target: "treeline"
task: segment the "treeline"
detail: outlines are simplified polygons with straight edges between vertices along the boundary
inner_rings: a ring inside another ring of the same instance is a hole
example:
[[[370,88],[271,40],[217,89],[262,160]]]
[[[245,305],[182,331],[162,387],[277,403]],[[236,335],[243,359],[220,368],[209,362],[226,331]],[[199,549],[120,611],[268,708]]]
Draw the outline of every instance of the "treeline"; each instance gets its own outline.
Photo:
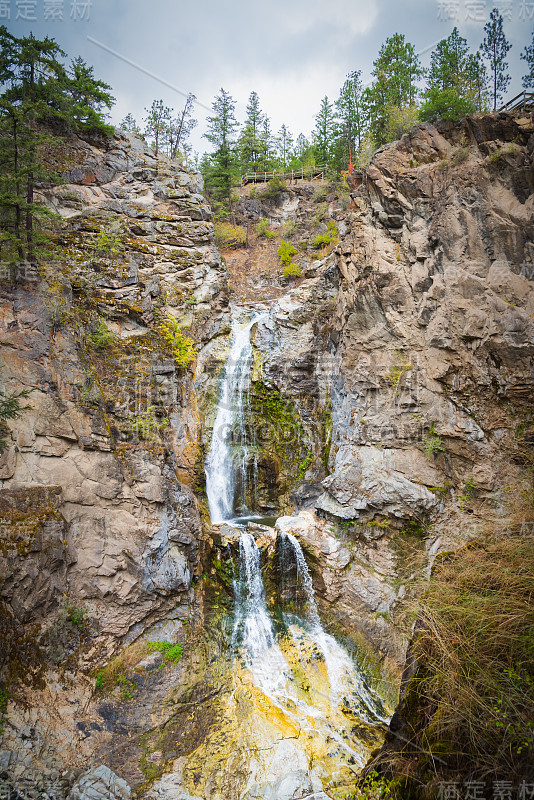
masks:
[[[212,152],[203,156],[200,165],[208,191],[214,200],[231,202],[231,186],[237,184],[242,173],[305,168],[324,163],[333,172],[346,171],[350,158],[356,167],[365,167],[376,147],[399,138],[419,121],[452,120],[468,114],[495,110],[503,98],[511,80],[506,59],[511,47],[505,36],[502,16],[494,8],[484,29],[484,39],[476,53],[471,51],[456,27],[448,37],[440,41],[431,55],[430,68],[423,69],[414,47],[402,34],[396,34],[386,40],[373,64],[372,83],[364,87],[361,69],[349,73],[334,102],[325,96],[315,117],[315,127],[309,140],[301,133],[295,138],[285,124],[274,135],[268,117],[261,109],[257,92],[250,93],[244,124],[240,126],[235,116],[236,101],[224,89],[215,97],[205,136],[212,145]],[[534,87],[534,33],[532,42],[521,55],[528,65],[528,72],[523,78],[524,89]]]
[[[2,56],[0,64],[0,258],[3,263],[29,262],[33,264],[47,251],[50,241],[47,231],[51,215],[44,205],[35,201],[36,188],[56,180],[47,167],[47,153],[56,138],[75,132],[94,135],[111,135],[114,129],[105,122],[106,111],[114,102],[107,84],[95,78],[93,68],[77,57],[66,66],[64,60],[67,56],[53,39],[38,40],[33,35],[18,38],[0,25],[0,45]]]

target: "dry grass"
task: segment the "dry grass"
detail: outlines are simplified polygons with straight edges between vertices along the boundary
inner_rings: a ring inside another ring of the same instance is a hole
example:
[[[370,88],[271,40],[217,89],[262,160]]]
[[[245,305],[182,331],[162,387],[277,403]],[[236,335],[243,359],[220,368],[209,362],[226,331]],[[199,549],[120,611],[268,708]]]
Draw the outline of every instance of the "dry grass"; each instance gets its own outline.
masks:
[[[436,569],[422,603],[421,617],[423,628],[415,643],[415,656],[424,667],[413,680],[410,692],[416,692],[421,706],[427,703],[438,707],[424,735],[424,746],[432,752],[446,755],[448,764],[462,774],[513,778],[524,776],[526,767],[532,761],[534,742],[534,538],[530,532],[526,534],[489,534],[449,558]]]

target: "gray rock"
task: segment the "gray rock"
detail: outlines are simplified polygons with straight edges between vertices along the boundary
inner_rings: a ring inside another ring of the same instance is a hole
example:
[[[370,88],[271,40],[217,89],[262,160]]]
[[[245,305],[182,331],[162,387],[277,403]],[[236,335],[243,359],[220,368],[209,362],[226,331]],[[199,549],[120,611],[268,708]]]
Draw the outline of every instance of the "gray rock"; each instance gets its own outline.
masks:
[[[104,765],[100,765],[83,774],[76,782],[72,788],[69,795],[69,800],[129,800],[131,793],[131,789],[127,782],[115,774],[114,772]]]

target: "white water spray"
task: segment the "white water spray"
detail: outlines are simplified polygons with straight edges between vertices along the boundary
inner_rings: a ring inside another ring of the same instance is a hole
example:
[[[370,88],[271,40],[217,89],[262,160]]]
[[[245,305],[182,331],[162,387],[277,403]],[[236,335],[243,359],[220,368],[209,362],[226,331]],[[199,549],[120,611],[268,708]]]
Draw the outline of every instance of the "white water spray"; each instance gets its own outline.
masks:
[[[235,317],[232,326],[230,353],[226,362],[220,390],[217,412],[213,430],[209,453],[205,467],[206,479],[206,488],[209,505],[211,522],[217,524],[231,520],[235,515],[236,507],[240,514],[246,513],[245,491],[249,458],[249,445],[247,438],[245,413],[248,400],[248,393],[253,350],[250,338],[251,327],[262,317],[253,314],[245,324]],[[236,498],[237,481],[240,476],[241,497]]]

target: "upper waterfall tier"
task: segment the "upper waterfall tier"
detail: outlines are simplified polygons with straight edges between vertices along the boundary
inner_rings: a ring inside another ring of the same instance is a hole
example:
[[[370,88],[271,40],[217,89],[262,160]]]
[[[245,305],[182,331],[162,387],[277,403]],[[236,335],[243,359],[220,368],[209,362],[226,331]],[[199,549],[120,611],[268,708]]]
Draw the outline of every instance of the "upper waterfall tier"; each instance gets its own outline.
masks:
[[[218,524],[236,517],[236,513],[247,514],[246,502],[243,489],[246,485],[247,469],[249,458],[249,445],[245,422],[245,413],[249,390],[250,370],[252,359],[251,328],[262,317],[253,311],[247,321],[243,322],[241,316],[234,315],[232,322],[231,347],[225,366],[219,394],[217,413],[213,430],[209,454],[205,465],[206,479],[206,487],[212,524]],[[240,478],[241,496],[236,496],[238,492],[238,475]]]

